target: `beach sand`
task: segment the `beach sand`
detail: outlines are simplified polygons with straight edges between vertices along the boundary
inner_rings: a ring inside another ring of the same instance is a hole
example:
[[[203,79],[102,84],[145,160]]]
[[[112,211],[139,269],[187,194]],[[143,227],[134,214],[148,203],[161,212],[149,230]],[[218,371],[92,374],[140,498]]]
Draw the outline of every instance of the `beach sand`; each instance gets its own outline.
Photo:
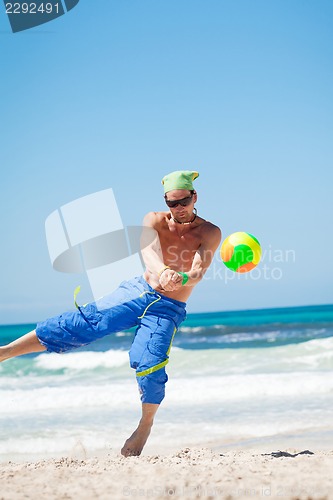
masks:
[[[204,498],[239,499],[259,498],[284,499],[333,499],[333,450],[308,450],[291,448],[280,450],[225,449],[217,450],[215,445],[213,449],[208,447],[196,448],[184,448],[169,454],[145,454],[140,457],[125,458],[113,452],[94,458],[83,459],[71,457],[19,463],[1,463],[0,500],[33,499],[121,499],[144,498],[165,499],[169,498],[190,499]]]

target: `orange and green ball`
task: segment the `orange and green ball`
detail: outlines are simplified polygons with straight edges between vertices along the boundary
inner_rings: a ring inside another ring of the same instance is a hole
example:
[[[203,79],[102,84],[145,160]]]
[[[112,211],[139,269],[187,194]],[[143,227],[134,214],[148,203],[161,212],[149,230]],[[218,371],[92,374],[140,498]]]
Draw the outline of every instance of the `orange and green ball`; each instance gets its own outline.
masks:
[[[248,272],[255,268],[260,261],[261,255],[261,249],[259,241],[251,234],[246,232],[235,232],[227,237],[223,242],[220,251],[221,257],[225,265],[234,272],[243,273]]]

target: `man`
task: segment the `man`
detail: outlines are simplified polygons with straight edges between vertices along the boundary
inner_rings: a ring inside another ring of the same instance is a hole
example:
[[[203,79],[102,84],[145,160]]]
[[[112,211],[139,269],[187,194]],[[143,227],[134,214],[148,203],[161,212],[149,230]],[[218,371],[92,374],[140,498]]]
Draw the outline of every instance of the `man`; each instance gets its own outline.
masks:
[[[165,370],[173,338],[179,326],[186,316],[185,305],[194,287],[203,277],[210,264],[221,239],[221,233],[218,227],[198,216],[194,206],[197,200],[197,194],[193,187],[193,182],[200,174],[190,171],[176,171],[165,176],[162,181],[165,201],[170,211],[150,212],[145,216],[143,224],[155,232],[156,236],[153,242],[143,245],[142,254],[146,267],[144,275],[121,283],[116,291],[90,304],[79,308],[76,312],[65,313],[37,324],[36,329],[6,346],[0,347],[0,361],[24,354],[47,350],[51,352],[65,352],[90,343],[97,339],[109,334],[136,326],[137,330],[129,353],[131,367],[135,369],[142,402],[142,416],[137,428],[126,441],[121,451],[124,456],[140,455],[149,435],[156,412],[165,394],[165,384],[168,379]]]

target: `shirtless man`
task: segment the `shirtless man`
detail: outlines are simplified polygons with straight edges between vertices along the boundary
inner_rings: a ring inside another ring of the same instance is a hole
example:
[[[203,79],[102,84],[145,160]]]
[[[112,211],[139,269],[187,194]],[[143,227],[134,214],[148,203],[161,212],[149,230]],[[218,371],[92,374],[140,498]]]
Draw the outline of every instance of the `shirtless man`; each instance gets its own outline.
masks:
[[[0,361],[28,353],[45,351],[62,353],[90,343],[106,335],[137,326],[136,333],[130,351],[130,366],[135,369],[142,403],[142,415],[138,427],[126,441],[121,451],[124,456],[140,455],[150,433],[155,414],[165,394],[165,384],[168,379],[165,370],[173,338],[179,326],[186,316],[186,302],[195,286],[203,277],[210,264],[221,239],[221,233],[218,227],[198,216],[194,207],[197,200],[197,194],[193,187],[193,182],[200,174],[190,171],[176,171],[165,176],[162,181],[165,201],[170,211],[149,213],[145,216],[143,224],[155,231],[156,236],[153,242],[143,248],[142,255],[147,268],[144,275],[121,283],[116,291],[93,303],[78,307],[78,311],[65,313],[37,324],[36,329],[6,346],[0,347]]]

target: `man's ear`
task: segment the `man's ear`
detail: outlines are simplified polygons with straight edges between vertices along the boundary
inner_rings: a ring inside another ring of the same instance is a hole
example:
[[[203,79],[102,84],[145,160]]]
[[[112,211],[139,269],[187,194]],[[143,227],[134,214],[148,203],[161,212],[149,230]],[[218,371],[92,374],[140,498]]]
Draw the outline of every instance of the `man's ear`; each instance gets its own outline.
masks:
[[[197,200],[197,192],[194,190],[193,196],[194,202],[194,204]]]

